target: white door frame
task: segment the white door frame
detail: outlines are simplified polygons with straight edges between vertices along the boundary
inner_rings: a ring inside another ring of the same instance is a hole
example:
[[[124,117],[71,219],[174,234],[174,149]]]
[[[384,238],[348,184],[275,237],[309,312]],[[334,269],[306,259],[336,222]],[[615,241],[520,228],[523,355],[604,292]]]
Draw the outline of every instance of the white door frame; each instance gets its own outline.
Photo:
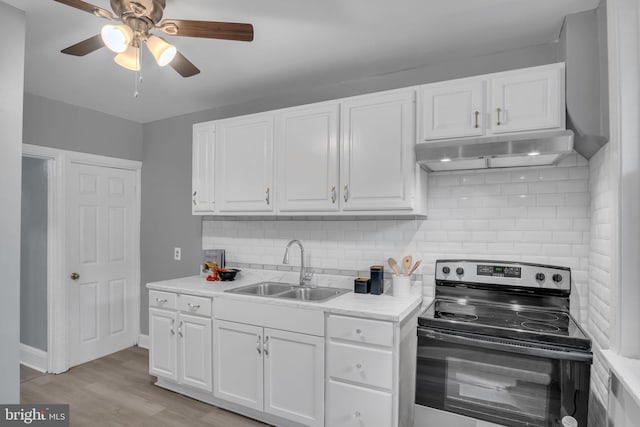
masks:
[[[47,371],[51,373],[62,373],[69,369],[69,340],[67,276],[70,270],[67,264],[66,203],[66,174],[70,163],[77,163],[130,170],[135,172],[135,189],[134,227],[133,232],[135,249],[133,255],[135,270],[133,283],[134,287],[136,312],[133,325],[136,336],[139,336],[140,326],[140,246],[141,188],[141,162],[123,159],[76,152],[27,144],[23,144],[23,156],[48,160],[48,218],[47,231],[48,235],[47,252],[47,360]]]

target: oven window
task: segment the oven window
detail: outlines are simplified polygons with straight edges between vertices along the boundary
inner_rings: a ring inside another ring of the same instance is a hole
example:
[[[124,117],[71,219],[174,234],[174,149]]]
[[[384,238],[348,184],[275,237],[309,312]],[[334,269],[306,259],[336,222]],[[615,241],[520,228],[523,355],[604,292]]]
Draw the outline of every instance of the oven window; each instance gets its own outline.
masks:
[[[561,412],[561,398],[562,364],[557,360],[451,343],[441,340],[420,336],[418,340],[418,349],[416,403],[509,426],[520,426],[525,425],[545,427],[555,425]]]

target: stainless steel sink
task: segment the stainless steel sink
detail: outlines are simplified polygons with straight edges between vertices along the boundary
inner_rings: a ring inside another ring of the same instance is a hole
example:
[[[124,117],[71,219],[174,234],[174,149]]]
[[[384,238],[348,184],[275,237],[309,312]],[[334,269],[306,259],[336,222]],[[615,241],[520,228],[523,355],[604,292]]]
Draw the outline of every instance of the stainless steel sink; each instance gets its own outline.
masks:
[[[323,302],[351,291],[348,289],[344,289],[325,287],[306,287],[302,288],[296,285],[278,282],[271,282],[267,281],[241,287],[225,291],[225,292],[232,293],[277,298],[284,298],[312,302]]]
[[[265,296],[271,296],[285,292],[294,289],[295,285],[285,283],[275,282],[262,282],[260,283],[254,284],[226,291],[230,293],[236,293],[252,295]]]
[[[346,289],[328,288],[321,287],[323,288],[315,287],[317,288],[297,288],[278,295],[279,298],[288,298],[306,301],[322,302],[350,291]]]

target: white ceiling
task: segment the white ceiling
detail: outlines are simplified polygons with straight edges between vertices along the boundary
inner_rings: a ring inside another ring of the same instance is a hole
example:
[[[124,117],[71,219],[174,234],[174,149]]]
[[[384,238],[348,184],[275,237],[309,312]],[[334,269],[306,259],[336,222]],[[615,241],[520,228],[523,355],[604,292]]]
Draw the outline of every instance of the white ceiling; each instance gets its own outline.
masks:
[[[27,35],[25,77],[25,91],[144,123],[190,112],[245,102],[279,94],[442,62],[470,55],[479,55],[556,41],[564,15],[595,8],[599,0],[243,0],[168,0],[164,18],[244,22],[254,24],[255,39],[252,43],[165,36],[202,71],[199,75],[185,79],[169,67],[159,68],[148,53],[143,59],[143,85],[140,97],[133,98],[135,74],[116,65],[112,59],[114,54],[105,48],[81,58],[62,54],[60,50],[96,34],[106,22],[89,14],[50,0],[1,0],[27,12]],[[110,10],[109,0],[92,0],[93,4]]]

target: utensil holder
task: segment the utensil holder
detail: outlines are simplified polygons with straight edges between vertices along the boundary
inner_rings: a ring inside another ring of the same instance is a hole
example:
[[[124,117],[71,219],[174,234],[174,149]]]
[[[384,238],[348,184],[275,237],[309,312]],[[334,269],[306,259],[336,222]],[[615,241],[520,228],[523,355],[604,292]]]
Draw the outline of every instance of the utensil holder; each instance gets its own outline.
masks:
[[[393,275],[393,297],[406,297],[410,296],[411,292],[411,277],[409,276],[397,275]]]

